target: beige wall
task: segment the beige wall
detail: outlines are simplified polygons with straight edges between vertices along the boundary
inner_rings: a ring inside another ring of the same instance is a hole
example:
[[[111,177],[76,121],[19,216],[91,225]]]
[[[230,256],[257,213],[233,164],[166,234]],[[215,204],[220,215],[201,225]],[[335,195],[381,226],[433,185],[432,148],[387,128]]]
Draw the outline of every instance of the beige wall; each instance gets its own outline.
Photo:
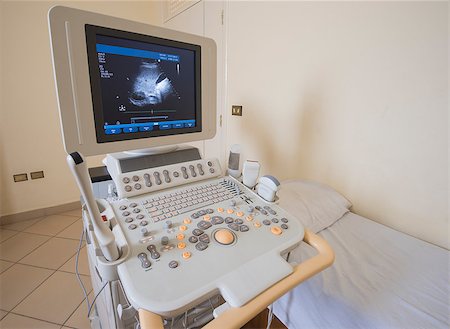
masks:
[[[155,4],[150,1],[127,2],[107,1],[85,1],[40,2],[4,1],[0,3],[1,63],[1,89],[0,118],[1,122],[0,137],[0,216],[53,206],[78,200],[79,193],[65,162],[65,152],[62,145],[51,61],[47,21],[47,11],[52,5],[59,4],[149,23],[161,23],[160,9],[155,10]],[[45,179],[18,183],[14,183],[12,175],[16,173],[29,172],[37,170],[45,170]],[[99,157],[88,159],[90,164],[100,164]]]
[[[261,3],[229,2],[227,16],[228,109],[233,104],[243,104],[243,117],[228,117],[228,144],[239,143],[244,145],[248,158],[262,161],[264,173],[272,173],[282,179],[297,177],[317,180],[335,187],[353,202],[355,212],[402,231],[448,248],[448,91],[448,2],[358,2],[337,3],[327,2],[265,2]]]

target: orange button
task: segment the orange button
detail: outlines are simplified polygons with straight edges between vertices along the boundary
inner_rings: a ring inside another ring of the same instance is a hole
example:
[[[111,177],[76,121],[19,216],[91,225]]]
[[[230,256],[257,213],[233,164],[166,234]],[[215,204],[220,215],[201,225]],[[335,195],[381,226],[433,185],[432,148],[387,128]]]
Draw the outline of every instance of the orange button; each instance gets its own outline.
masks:
[[[206,215],[202,218],[206,221],[210,221],[211,217],[208,215]]]
[[[184,249],[186,246],[186,244],[182,242],[179,242],[181,243],[177,243],[179,244],[177,245],[179,249]]]
[[[187,230],[187,226],[183,225],[182,224],[179,228],[180,231],[186,231]]]
[[[278,235],[282,234],[282,232],[281,228],[277,226],[273,226],[271,229],[271,231],[274,235]]]
[[[261,223],[257,221],[255,223],[254,221],[254,226],[257,228],[261,227]]]
[[[230,214],[231,214],[235,211],[232,209],[227,209],[227,213]]]
[[[180,234],[182,233],[179,234],[176,236],[178,240],[183,240],[185,236],[183,235],[185,234]]]
[[[241,217],[245,214],[242,212],[237,212],[236,214],[237,216]]]
[[[248,215],[246,218],[247,221],[252,221],[253,220],[253,216],[252,215]]]
[[[224,212],[224,209],[220,207],[216,210],[219,212]]]
[[[182,257],[185,259],[187,259],[191,257],[191,253],[189,252],[183,252]]]
[[[184,224],[190,224],[192,222],[191,219],[187,218],[186,218],[183,220]]]

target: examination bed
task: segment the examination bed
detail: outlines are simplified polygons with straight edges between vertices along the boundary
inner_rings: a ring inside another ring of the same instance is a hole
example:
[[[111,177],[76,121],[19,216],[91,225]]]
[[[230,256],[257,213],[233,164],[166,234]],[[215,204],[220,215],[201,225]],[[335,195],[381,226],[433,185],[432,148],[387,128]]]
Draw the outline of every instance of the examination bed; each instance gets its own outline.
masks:
[[[331,267],[288,292],[273,305],[274,314],[290,329],[301,328],[366,328],[450,328],[450,285],[449,268],[450,254],[447,250],[422,241],[350,212],[351,204],[340,194],[328,187],[316,183],[298,180],[285,182],[280,193],[280,205],[298,217],[306,227],[326,240],[335,252],[335,262]],[[306,245],[302,245],[290,253],[290,262],[300,262],[314,255],[314,250]]]

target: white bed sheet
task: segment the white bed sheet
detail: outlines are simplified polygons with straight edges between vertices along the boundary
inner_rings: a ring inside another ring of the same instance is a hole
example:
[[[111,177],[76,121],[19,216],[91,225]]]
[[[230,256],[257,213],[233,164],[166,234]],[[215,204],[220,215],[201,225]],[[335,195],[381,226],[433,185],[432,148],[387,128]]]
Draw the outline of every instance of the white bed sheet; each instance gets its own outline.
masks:
[[[348,213],[330,227],[319,233],[334,249],[336,256],[335,263],[328,269],[295,288],[277,301],[274,305],[274,314],[290,329],[335,328],[368,328],[450,328],[450,279],[449,275],[450,255],[449,251],[414,238],[352,213]],[[303,244],[291,253],[290,260],[299,262],[314,255],[313,248]]]

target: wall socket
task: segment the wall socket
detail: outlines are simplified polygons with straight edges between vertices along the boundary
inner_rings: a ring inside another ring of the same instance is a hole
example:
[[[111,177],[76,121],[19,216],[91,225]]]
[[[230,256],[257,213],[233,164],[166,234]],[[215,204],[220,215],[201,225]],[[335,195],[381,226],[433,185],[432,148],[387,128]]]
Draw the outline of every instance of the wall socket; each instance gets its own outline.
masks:
[[[30,176],[32,180],[37,179],[45,178],[44,177],[44,172],[42,171],[35,171],[37,172],[32,172],[31,171]]]
[[[242,116],[242,106],[238,105],[232,105],[232,115],[238,116]]]
[[[26,173],[22,173],[20,174],[14,174],[13,176],[14,182],[20,182],[27,181],[28,179],[28,174]],[[30,173],[30,177],[32,180],[44,178],[44,172],[42,171],[35,171],[37,172],[32,172]]]
[[[14,174],[13,176],[14,182],[18,182],[27,181],[28,179],[27,173],[24,173],[20,174]]]

